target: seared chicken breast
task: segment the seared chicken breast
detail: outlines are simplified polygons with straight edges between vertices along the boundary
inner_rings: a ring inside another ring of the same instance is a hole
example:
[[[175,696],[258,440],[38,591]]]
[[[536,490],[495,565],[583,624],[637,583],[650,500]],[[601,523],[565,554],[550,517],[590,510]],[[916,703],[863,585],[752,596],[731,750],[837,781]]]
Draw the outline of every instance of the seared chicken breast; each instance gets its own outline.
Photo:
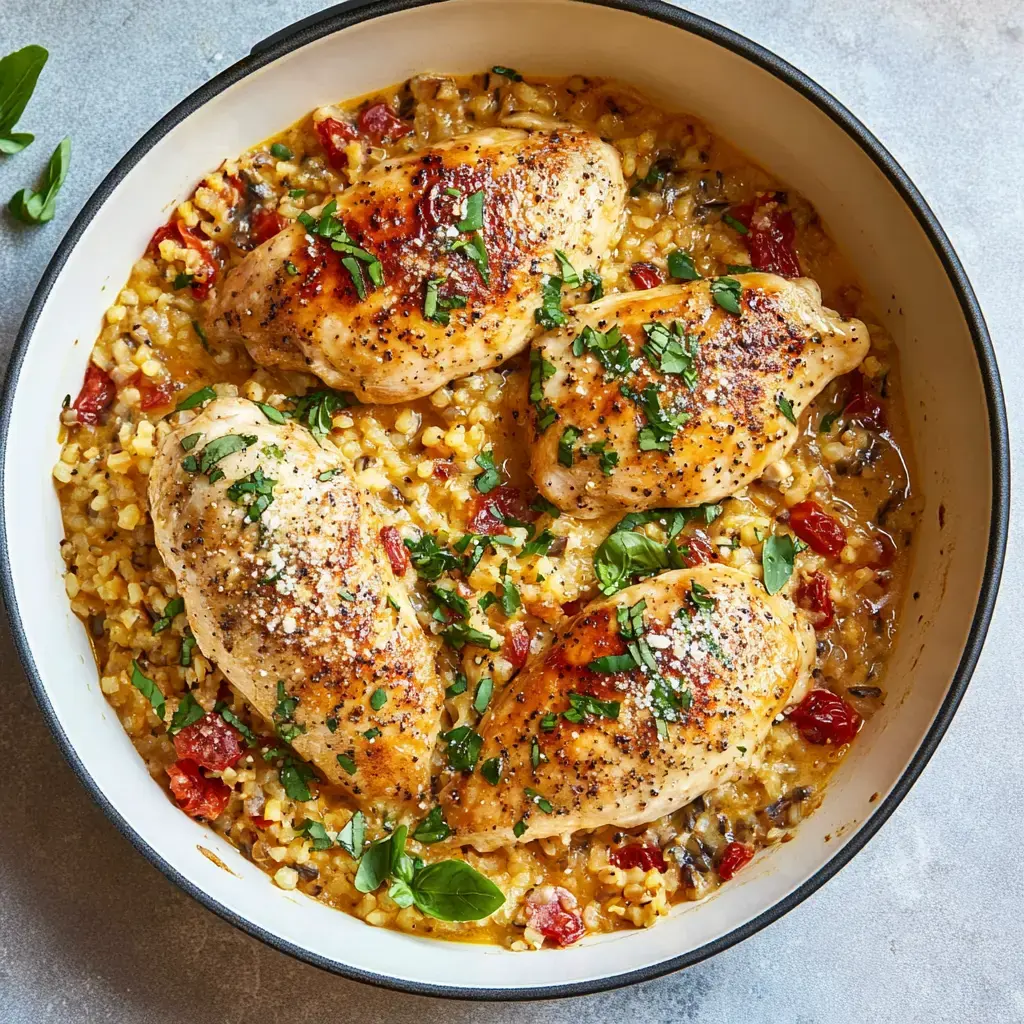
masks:
[[[763,743],[775,717],[791,702],[801,700],[814,662],[814,631],[786,598],[769,596],[757,580],[734,568],[710,564],[660,575],[586,607],[563,631],[549,650],[529,663],[508,685],[478,727],[483,741],[475,771],[453,778],[440,797],[455,841],[486,850],[519,840],[525,841],[609,825],[627,828],[657,819],[734,776]]]
[[[430,763],[443,698],[434,667],[432,650],[382,546],[381,524],[334,449],[321,448],[306,429],[293,422],[274,425],[252,401],[221,398],[211,402],[200,415],[167,436],[154,462],[148,487],[157,548],[173,573],[200,651],[218,665],[233,686],[306,758],[362,805],[398,810],[416,803],[429,788]]]
[[[690,506],[722,499],[755,480],[796,443],[800,413],[836,377],[855,369],[868,353],[870,342],[865,324],[822,307],[819,287],[810,279],[787,280],[771,274],[752,273],[613,296],[572,310],[568,324],[534,342],[529,386],[536,442],[531,451],[531,473],[542,494],[562,509],[586,518],[618,510]]]
[[[581,270],[593,266],[618,235],[625,199],[623,176],[617,150],[587,131],[562,126],[548,129],[490,128],[465,134],[407,156],[380,163],[342,193],[317,219],[291,226],[248,255],[223,281],[215,312],[228,333],[241,337],[255,361],[265,367],[310,371],[335,388],[349,390],[367,402],[390,403],[423,397],[450,380],[500,364],[525,348],[535,328],[534,311],[541,306],[544,274],[558,275],[557,249]]]

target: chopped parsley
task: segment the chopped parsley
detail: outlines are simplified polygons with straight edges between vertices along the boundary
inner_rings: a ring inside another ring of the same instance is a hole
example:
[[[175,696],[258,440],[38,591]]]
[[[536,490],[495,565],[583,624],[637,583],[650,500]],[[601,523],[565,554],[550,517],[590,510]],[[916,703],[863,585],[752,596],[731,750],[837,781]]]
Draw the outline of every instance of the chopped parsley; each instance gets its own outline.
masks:
[[[798,423],[792,403],[788,398],[780,393],[776,398],[776,403],[778,408],[788,421],[794,425]]]
[[[573,287],[578,287],[581,283],[580,277],[564,252],[560,250],[555,250],[555,256],[558,263],[562,281],[566,285]]]
[[[567,426],[564,430],[558,442],[558,462],[563,466],[568,467],[572,467],[573,463],[573,448],[583,432],[575,426]]]
[[[486,710],[490,702],[493,691],[493,679],[488,676],[479,682],[476,689],[473,704],[475,710],[482,715]]]
[[[173,735],[204,717],[205,709],[195,699],[191,693],[186,692],[173,715],[168,730],[169,735]]]
[[[561,516],[561,512],[559,508],[542,496],[538,496],[530,505],[531,510],[550,515],[551,517],[556,519]]]
[[[671,442],[676,432],[692,417],[686,412],[669,412],[661,408],[656,385],[648,384],[640,395],[624,384],[621,388],[623,395],[638,404],[646,417],[647,425],[640,429],[638,436],[638,443],[641,451],[656,451],[671,452]]]
[[[311,799],[311,794],[307,783],[316,776],[310,765],[286,755],[279,771],[279,778],[284,789],[289,798],[297,801],[304,802]],[[348,774],[353,774],[355,769],[354,763],[352,769]],[[343,755],[338,755],[339,765]]]
[[[182,638],[179,656],[179,665],[182,667],[190,667],[192,663],[193,652],[197,643],[189,628],[186,631]]]
[[[342,767],[344,771],[350,775],[356,774],[357,770],[357,766],[353,758],[347,754],[343,753],[336,755],[337,763]]]
[[[300,272],[297,266],[290,260],[284,260],[284,266],[286,273],[290,276],[298,276]]]
[[[175,408],[175,412],[191,409],[203,404],[208,401],[214,400],[217,396],[216,392],[212,386],[205,386],[204,387],[178,402]]]
[[[728,212],[723,212],[721,220],[738,233],[744,236],[749,233],[748,227],[738,220]]]
[[[496,786],[499,782],[503,773],[504,764],[501,757],[494,757],[486,760],[481,764],[480,773],[489,784]]]
[[[500,475],[495,465],[493,450],[488,450],[476,456],[474,460],[483,471],[474,478],[474,483],[478,492],[482,494],[486,494],[495,489],[500,483]]]
[[[596,301],[604,296],[604,291],[603,282],[600,276],[595,270],[589,268],[583,271],[583,280],[591,289],[589,297],[590,302]]]
[[[372,693],[369,701],[371,708],[375,711],[379,711],[386,703],[388,698],[386,691],[382,688],[377,688]]]
[[[333,199],[325,205],[318,220],[306,212],[299,213],[298,219],[310,234],[316,235],[330,242],[333,250],[343,254],[342,264],[348,272],[360,300],[365,299],[366,287],[363,274],[363,265],[365,265],[366,275],[373,287],[381,287],[384,282],[382,265],[377,257],[365,249],[355,244],[342,221],[335,216],[337,202]]]
[[[454,295],[446,297],[440,296],[439,289],[447,279],[443,277],[435,277],[427,280],[425,287],[423,314],[425,319],[447,327],[450,322],[450,310],[464,308],[467,304],[467,297],[460,295]]]
[[[541,288],[541,296],[542,306],[534,310],[534,317],[537,324],[549,330],[565,325],[568,321],[568,316],[561,310],[561,291],[563,282],[561,278],[547,274],[542,277]]]
[[[583,446],[580,450],[580,455],[584,458],[593,455],[599,455],[599,467],[604,476],[611,476],[619,460],[619,455],[615,450],[608,447],[609,441],[604,440]]]
[[[536,791],[528,787],[524,787],[524,792],[527,798],[539,808],[544,814],[551,814],[553,811],[553,807],[549,800],[548,800]]]
[[[525,544],[520,553],[521,557],[537,555],[547,555],[548,551],[555,540],[554,534],[550,531],[545,529],[535,538]]]
[[[309,429],[319,446],[332,428],[332,421],[335,414],[355,404],[355,400],[351,394],[330,389],[323,389],[312,392],[300,397],[292,397],[293,408],[288,415]]]
[[[404,539],[404,544],[410,554],[410,559],[419,576],[428,581],[435,581],[446,571],[460,567],[462,563],[460,559],[439,545],[436,537],[430,534],[424,534],[417,540]]]
[[[467,690],[468,684],[466,676],[462,674],[457,674],[453,683],[446,688],[445,695],[449,699],[462,694]]]
[[[524,819],[521,819],[515,823],[512,830],[514,835],[517,839],[522,837],[522,835],[527,831],[527,825]]]
[[[174,278],[172,284],[172,289],[179,290],[191,286],[194,280],[194,275],[183,272],[178,272]]]
[[[462,726],[440,735],[446,744],[446,754],[449,768],[454,771],[472,771],[477,763],[483,742],[483,738],[468,726]]]
[[[482,230],[484,226],[483,217],[483,212],[485,197],[485,192],[481,189],[469,195],[465,202],[466,213],[464,218],[456,224],[456,229],[463,233],[470,233]]]

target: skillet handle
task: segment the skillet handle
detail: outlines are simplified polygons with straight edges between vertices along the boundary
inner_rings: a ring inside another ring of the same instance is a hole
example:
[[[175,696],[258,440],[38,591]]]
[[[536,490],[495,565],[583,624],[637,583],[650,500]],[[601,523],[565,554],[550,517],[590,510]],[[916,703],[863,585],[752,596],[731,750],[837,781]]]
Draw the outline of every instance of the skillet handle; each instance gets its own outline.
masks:
[[[348,0],[325,9],[298,21],[274,33],[252,46],[250,55],[260,55],[274,48],[283,40],[308,35],[310,39],[318,37],[324,33],[311,31],[328,22],[339,21],[338,27],[344,27],[351,21],[343,16],[369,6],[388,6],[387,3],[381,4],[379,0]]]

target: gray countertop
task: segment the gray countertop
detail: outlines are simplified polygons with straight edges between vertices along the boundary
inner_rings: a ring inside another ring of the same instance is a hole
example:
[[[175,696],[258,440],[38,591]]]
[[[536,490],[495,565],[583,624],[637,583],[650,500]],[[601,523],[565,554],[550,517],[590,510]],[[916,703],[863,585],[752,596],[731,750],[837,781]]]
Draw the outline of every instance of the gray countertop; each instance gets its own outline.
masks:
[[[0,807],[0,1022],[316,1022],[345,1019],[412,1021],[695,1021],[742,1022],[1024,1021],[1024,961],[1019,927],[1024,914],[1024,876],[1018,830],[1024,811],[1021,682],[1024,672],[1019,620],[1024,594],[1017,516],[997,614],[975,678],[947,737],[912,792],[874,840],[845,870],[789,915],[741,945],[683,973],[620,992],[531,1006],[459,1004],[393,994],[349,983],[293,961],[228,926],[184,895],[131,848],[88,798],[46,731],[4,625],[0,633],[0,757],[11,791]],[[998,351],[1015,443],[1024,388],[1024,351],[1014,304],[1020,302],[1024,224],[1024,10],[1018,0],[739,0],[717,4],[701,0],[689,6],[758,40],[805,71],[844,102],[880,137],[920,187],[951,237],[979,294]],[[319,8],[315,0],[207,0],[199,4],[173,0],[2,0],[0,51],[40,42],[52,53],[24,123],[39,139],[23,156],[0,161],[0,199],[32,183],[53,147],[69,131],[75,144],[71,172],[50,226],[24,229],[0,215],[0,343],[5,363],[20,319],[53,249],[89,194],[124,151],[170,107],[271,32]]]

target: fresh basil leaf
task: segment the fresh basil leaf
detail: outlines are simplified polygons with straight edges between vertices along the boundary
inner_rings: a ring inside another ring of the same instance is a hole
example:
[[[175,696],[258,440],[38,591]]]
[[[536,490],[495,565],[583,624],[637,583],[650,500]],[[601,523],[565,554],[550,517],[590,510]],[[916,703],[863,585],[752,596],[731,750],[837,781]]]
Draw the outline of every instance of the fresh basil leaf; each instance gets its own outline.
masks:
[[[667,259],[667,266],[669,274],[672,278],[679,280],[695,280],[701,277],[695,266],[692,256],[684,250],[676,249],[669,253]]]
[[[499,756],[485,760],[480,767],[480,773],[490,785],[496,786],[499,782],[503,772],[503,759]]]
[[[647,339],[643,347],[643,353],[654,368],[664,374],[682,376],[684,381],[691,390],[695,389],[699,378],[696,362],[699,348],[698,337],[686,333],[682,324],[677,320],[671,327],[661,323],[644,324],[643,329]]]
[[[173,715],[168,730],[168,735],[174,735],[182,729],[200,720],[205,714],[205,709],[194,698],[191,693],[186,692]]]
[[[711,596],[707,588],[693,580],[688,597],[691,602],[699,611],[708,612],[713,612],[716,606],[716,599]]]
[[[587,714],[597,717],[618,720],[620,708],[620,701],[603,701],[591,696],[570,691],[568,698],[570,705],[570,711],[576,712],[579,717],[570,717],[569,711],[562,714],[571,721],[579,721]]]
[[[410,554],[410,559],[419,576],[428,581],[437,580],[444,572],[461,567],[461,560],[450,552],[441,547],[434,536],[430,534],[424,534],[417,540],[404,539],[404,544]]]
[[[266,403],[256,402],[256,405],[265,416],[269,422],[278,425],[282,425],[286,423],[286,416],[281,411]]]
[[[638,667],[636,661],[630,653],[618,655],[607,655],[591,661],[587,666],[592,672],[612,674],[632,671]]]
[[[727,264],[726,269],[728,275],[753,273],[757,272],[755,268],[748,264]]]
[[[425,866],[415,876],[410,884],[417,908],[429,916],[446,921],[475,921],[488,917],[504,905],[506,897],[496,885],[462,860],[447,860]]]
[[[172,284],[172,289],[179,290],[190,286],[194,283],[195,276],[184,272],[178,272],[174,278]]]
[[[776,398],[776,403],[778,408],[790,423],[797,425],[797,418],[794,412],[792,402],[785,396],[780,393]]]
[[[430,845],[442,841],[451,835],[451,830],[445,819],[443,808],[439,806],[435,806],[413,832],[412,837],[419,842]]]
[[[549,330],[565,325],[568,321],[568,316],[561,310],[561,291],[563,282],[561,278],[550,275],[543,275],[541,283],[541,295],[542,305],[534,311],[535,323]]]
[[[654,574],[669,567],[669,556],[667,547],[641,534],[629,531],[618,531],[611,534],[596,550],[593,561],[595,573],[602,593],[610,595],[628,586],[637,579]]]
[[[288,147],[281,143],[275,142],[270,147],[270,153],[279,160],[287,161],[293,159],[293,152]]]
[[[542,433],[559,417],[551,404],[545,401],[543,386],[556,372],[556,366],[544,359],[539,348],[533,346],[530,353],[529,399],[534,408],[538,433]]]
[[[474,482],[479,493],[486,494],[495,489],[500,484],[500,475],[495,465],[493,450],[488,450],[476,456],[474,460],[483,471],[475,477]]]
[[[537,555],[547,555],[548,551],[555,540],[554,534],[549,530],[545,529],[535,538],[525,544],[520,553],[520,557],[527,557]]]
[[[222,719],[238,731],[246,741],[249,747],[255,746],[258,742],[256,734],[223,702],[217,702],[214,709],[216,713],[220,715]]]
[[[198,320],[192,320],[191,325],[202,346],[205,351],[210,352],[211,350],[207,336],[202,326]]]
[[[297,831],[311,840],[312,848],[317,851],[324,851],[331,848],[333,843],[327,832],[323,822],[307,818],[298,826]]]
[[[573,463],[573,449],[582,432],[580,429],[574,426],[567,426],[564,430],[558,442],[558,462],[563,466],[568,467],[572,467]]]
[[[493,679],[487,676],[478,683],[476,690],[473,705],[475,710],[482,715],[487,710],[493,691]]]
[[[572,287],[578,287],[581,283],[579,275],[564,252],[556,249],[555,256],[559,266],[561,278],[565,285]]]
[[[527,825],[524,819],[521,819],[515,823],[513,827],[513,834],[518,840],[527,831]]]
[[[182,639],[179,657],[179,665],[182,667],[190,667],[192,663],[193,652],[198,643],[192,634],[190,629],[186,629],[185,634]]]
[[[66,137],[60,143],[52,155],[45,171],[41,190],[35,193],[25,187],[13,196],[8,205],[10,212],[18,219],[30,224],[41,224],[52,220],[55,212],[56,197],[66,178],[70,164],[71,148],[70,138]]]
[[[392,871],[394,834],[372,843],[361,855],[353,884],[357,891],[365,893],[375,892],[390,876]]]
[[[30,45],[6,55],[0,62],[0,151],[9,154],[16,153],[32,142],[33,136],[27,133],[14,133],[12,130],[22,115],[34,91],[39,76],[48,58],[48,51],[40,45]]]
[[[713,280],[711,286],[711,297],[720,307],[728,312],[735,314],[741,314],[740,300],[742,292],[742,285],[738,280],[732,277],[724,276]]]
[[[603,281],[600,276],[595,270],[589,268],[583,271],[583,280],[589,285],[591,289],[589,297],[589,302],[594,302],[603,297],[604,293]]]
[[[245,520],[251,523],[258,521],[273,500],[273,489],[278,481],[265,477],[261,467],[257,466],[253,473],[232,483],[227,490],[227,498],[246,507]]]
[[[279,777],[282,785],[289,798],[301,802],[307,801],[312,798],[307,784],[309,780],[315,778],[315,774],[312,768],[307,764],[287,756],[279,772]]]
[[[286,272],[289,276],[298,276],[300,272],[298,267],[290,260],[285,260],[283,265]]]
[[[319,445],[331,430],[333,417],[339,412],[356,404],[356,400],[350,393],[329,389],[321,389],[296,398],[292,397],[293,409],[287,414],[309,429]]]
[[[483,741],[481,736],[475,732],[468,726],[461,726],[441,735],[447,746],[446,750],[448,765],[453,771],[472,771],[476,764],[481,750]]]
[[[553,806],[549,800],[531,788],[525,786],[524,793],[528,800],[537,806],[543,813],[548,814],[553,813]]]
[[[131,664],[132,669],[131,684],[147,698],[160,720],[164,720],[166,704],[164,696],[155,682],[144,675],[138,665],[137,661],[133,660]]]
[[[749,233],[749,229],[737,219],[727,212],[722,214],[722,221],[738,233],[744,236]]]
[[[773,595],[782,590],[792,575],[796,551],[793,537],[788,534],[771,534],[762,544],[762,560],[764,583],[767,592]]]
[[[446,697],[450,699],[467,691],[468,683],[466,676],[460,673],[456,675],[454,682],[446,688],[445,693]]]
[[[379,687],[371,694],[369,704],[374,711],[379,711],[386,703],[388,698],[386,691]]]
[[[456,224],[457,231],[467,233],[479,231],[484,227],[483,212],[485,192],[481,189],[468,196],[466,200],[466,216]]]
[[[632,370],[631,359],[628,347],[618,327],[614,326],[604,333],[598,331],[588,325],[584,327],[580,334],[574,339],[572,347],[573,354],[578,357],[587,354],[592,355],[601,365],[609,377],[624,376]]]
[[[336,757],[337,762],[342,769],[349,775],[355,775],[358,770],[355,760],[349,754],[343,753],[338,753]]]
[[[547,514],[556,519],[561,516],[561,512],[559,508],[542,496],[538,496],[530,505],[531,510],[539,512],[543,514]]]
[[[184,611],[184,601],[181,597],[177,597],[168,602],[161,617],[153,623],[152,630],[152,634],[156,635],[165,630],[169,627],[176,616]]]
[[[192,409],[209,401],[216,399],[217,394],[213,387],[209,386],[205,386],[189,396],[179,401],[175,408],[175,412]]]
[[[829,412],[824,415],[819,424],[818,433],[830,433],[834,425],[840,418],[842,414],[842,409],[838,409]]]
[[[684,411],[671,412],[663,409],[660,404],[658,389],[654,384],[648,384],[640,395],[625,385],[620,386],[622,394],[636,403],[644,413],[646,424],[638,433],[638,444],[641,451],[671,451],[671,443],[677,431],[691,419],[691,414]]]
[[[337,836],[336,842],[354,859],[358,860],[362,855],[365,838],[365,817],[361,811],[356,811]]]

